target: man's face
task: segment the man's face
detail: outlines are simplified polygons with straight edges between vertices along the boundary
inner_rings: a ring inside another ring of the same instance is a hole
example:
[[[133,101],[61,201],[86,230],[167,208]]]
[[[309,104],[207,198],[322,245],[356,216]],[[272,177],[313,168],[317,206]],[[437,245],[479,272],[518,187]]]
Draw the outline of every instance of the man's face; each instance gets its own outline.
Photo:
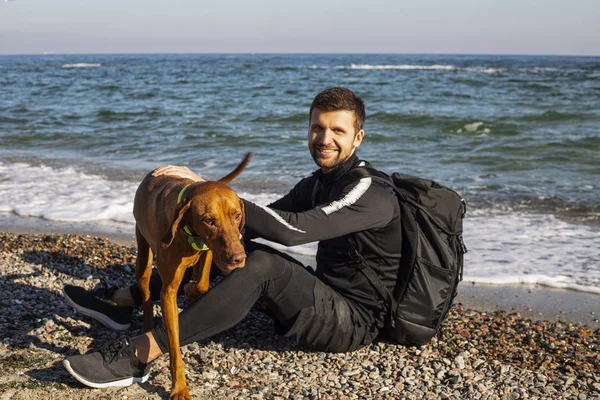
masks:
[[[349,158],[362,141],[364,134],[363,130],[357,132],[354,126],[355,118],[354,112],[345,110],[331,111],[321,111],[315,107],[312,112],[308,134],[308,144],[309,150],[315,162],[321,169],[325,173],[330,172]]]

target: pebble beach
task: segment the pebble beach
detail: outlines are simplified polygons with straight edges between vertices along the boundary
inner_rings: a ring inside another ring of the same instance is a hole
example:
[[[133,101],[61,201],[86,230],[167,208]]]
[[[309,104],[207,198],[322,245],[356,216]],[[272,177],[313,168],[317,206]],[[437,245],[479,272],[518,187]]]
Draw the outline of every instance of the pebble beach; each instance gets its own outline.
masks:
[[[191,394],[196,399],[578,399],[600,399],[600,329],[578,322],[534,321],[516,312],[481,311],[458,304],[454,305],[444,325],[441,337],[420,348],[409,348],[380,341],[353,353],[337,354],[310,352],[297,348],[284,338],[276,335],[271,320],[255,309],[237,326],[207,341],[189,345],[182,350]],[[114,332],[93,320],[76,313],[63,299],[60,288],[67,283],[93,288],[100,285],[100,277],[112,285],[126,286],[133,281],[136,253],[133,247],[111,242],[107,238],[72,234],[26,234],[0,233],[0,291],[5,294],[0,301],[0,399],[166,399],[171,389],[167,355],[155,360],[148,382],[124,388],[94,389],[83,387],[63,369],[62,360],[69,356],[100,348],[123,335],[135,336],[141,330],[141,313],[127,332]]]

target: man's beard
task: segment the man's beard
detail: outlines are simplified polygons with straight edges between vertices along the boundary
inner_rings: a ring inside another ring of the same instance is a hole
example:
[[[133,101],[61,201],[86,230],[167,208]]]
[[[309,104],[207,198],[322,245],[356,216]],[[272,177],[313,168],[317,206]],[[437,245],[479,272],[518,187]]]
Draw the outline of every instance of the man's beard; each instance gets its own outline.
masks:
[[[312,158],[317,165],[326,172],[330,171],[335,169],[344,163],[352,154],[352,153],[347,154],[344,158],[337,148],[331,148],[313,147],[311,153]],[[321,157],[319,153],[321,149],[329,149],[338,150],[334,157],[329,157],[325,158]]]

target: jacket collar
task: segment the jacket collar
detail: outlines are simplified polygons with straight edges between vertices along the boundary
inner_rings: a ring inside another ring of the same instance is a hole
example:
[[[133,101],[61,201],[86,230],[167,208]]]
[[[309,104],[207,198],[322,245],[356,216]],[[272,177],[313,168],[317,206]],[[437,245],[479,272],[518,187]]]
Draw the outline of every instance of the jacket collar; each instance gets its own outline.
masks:
[[[355,152],[341,165],[332,171],[325,173],[320,169],[314,172],[313,175],[317,177],[324,185],[332,184],[334,182],[338,179],[348,171],[356,166],[360,161]]]

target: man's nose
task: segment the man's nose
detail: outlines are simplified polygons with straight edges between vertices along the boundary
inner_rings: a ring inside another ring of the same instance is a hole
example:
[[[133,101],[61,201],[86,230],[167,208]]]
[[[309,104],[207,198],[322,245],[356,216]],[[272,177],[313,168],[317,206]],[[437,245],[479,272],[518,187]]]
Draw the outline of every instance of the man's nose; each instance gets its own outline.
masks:
[[[320,134],[319,136],[320,142],[324,144],[328,144],[332,142],[333,132],[332,130],[328,129],[324,129]]]

